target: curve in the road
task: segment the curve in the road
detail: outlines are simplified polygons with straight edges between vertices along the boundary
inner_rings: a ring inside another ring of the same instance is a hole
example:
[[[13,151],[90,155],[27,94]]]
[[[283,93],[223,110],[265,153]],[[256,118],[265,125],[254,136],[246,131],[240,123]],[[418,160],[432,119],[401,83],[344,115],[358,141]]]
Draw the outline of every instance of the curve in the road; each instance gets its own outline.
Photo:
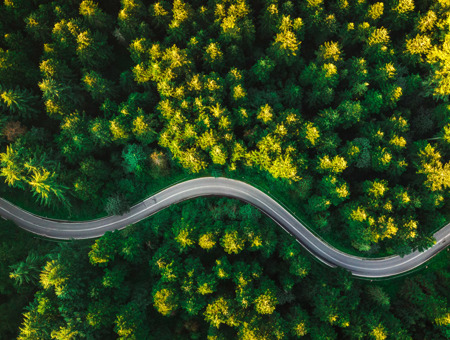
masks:
[[[172,186],[154,195],[131,208],[129,212],[121,216],[111,216],[91,221],[77,222],[62,221],[49,219],[32,214],[3,199],[0,199],[0,216],[13,221],[20,227],[33,233],[56,239],[84,239],[100,237],[107,231],[122,229],[147,217],[173,204],[189,199],[202,196],[223,196],[237,199],[251,204],[263,212],[293,236],[314,256],[331,267],[339,266],[352,272],[355,276],[371,278],[381,278],[393,276],[409,271],[421,265],[447,247],[450,242],[450,224],[446,225],[433,235],[436,240],[436,244],[422,252],[416,251],[402,257],[398,256],[376,259],[359,257],[347,254],[336,249],[317,237],[283,207],[268,195],[250,185],[240,181],[224,178],[204,177],[183,182]]]

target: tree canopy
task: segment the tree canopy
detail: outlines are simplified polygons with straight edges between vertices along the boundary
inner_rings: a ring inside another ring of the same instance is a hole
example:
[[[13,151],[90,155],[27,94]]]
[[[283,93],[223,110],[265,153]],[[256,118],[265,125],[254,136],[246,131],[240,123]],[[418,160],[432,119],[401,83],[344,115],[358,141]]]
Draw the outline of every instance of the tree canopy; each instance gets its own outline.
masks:
[[[450,184],[450,3],[446,0],[329,1],[315,0],[177,0],[171,1],[107,0],[4,0],[0,6],[0,194],[14,203],[50,217],[88,219],[107,214],[123,214],[133,203],[178,180],[206,175],[234,177],[259,186],[296,213],[313,231],[339,248],[363,256],[402,254],[434,244],[431,234],[448,220]],[[146,339],[156,327],[169,338],[254,339],[306,336],[313,339],[340,338],[448,338],[448,267],[427,277],[415,276],[403,281],[400,289],[354,282],[346,273],[325,274],[294,245],[265,225],[257,211],[234,203],[199,203],[199,207],[185,210],[181,216],[158,220],[141,233],[132,228],[105,236],[90,246],[68,245],[48,253],[2,252],[12,267],[0,266],[6,283],[0,282],[1,308],[23,306],[26,299],[35,298],[26,311],[19,339],[53,339],[99,338]],[[12,339],[14,331],[8,325],[17,315],[0,314],[0,325]],[[27,293],[12,299],[13,284]],[[5,239],[18,240],[13,231]]]

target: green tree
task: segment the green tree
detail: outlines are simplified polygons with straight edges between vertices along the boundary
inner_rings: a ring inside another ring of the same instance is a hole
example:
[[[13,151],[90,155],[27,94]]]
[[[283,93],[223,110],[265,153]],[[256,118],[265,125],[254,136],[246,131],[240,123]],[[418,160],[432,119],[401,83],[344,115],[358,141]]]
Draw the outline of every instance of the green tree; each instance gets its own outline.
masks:
[[[122,215],[127,212],[129,211],[130,207],[129,203],[126,198],[123,194],[118,193],[114,195],[107,198],[105,202],[104,208],[105,212],[109,215]]]
[[[42,265],[40,256],[33,252],[30,252],[27,257],[25,261],[21,262],[15,264],[10,266],[11,273],[10,271],[9,277],[14,280],[14,281],[17,286],[21,286],[25,284],[36,283],[39,276],[40,266]]]
[[[102,101],[109,97],[113,96],[115,91],[113,82],[103,77],[98,73],[94,71],[90,71],[85,73],[82,79],[85,88],[91,95],[94,100],[98,101]]]
[[[423,184],[432,191],[439,191],[446,188],[450,185],[449,180],[450,163],[442,164],[441,160],[441,156],[438,150],[430,144],[426,143],[422,143],[420,146],[419,153],[420,164],[417,165],[418,173],[426,176],[426,180]]]
[[[39,104],[38,97],[27,90],[23,90],[17,87],[16,89],[12,90],[3,90],[0,86],[0,96],[2,103],[12,114],[16,114],[25,119],[34,118],[39,111]]]
[[[111,55],[112,53],[110,45],[107,44],[107,36],[96,30],[93,34],[90,30],[86,30],[80,32],[76,37],[76,53],[82,65],[86,67],[93,68],[103,68],[107,65],[109,60],[111,60]]]
[[[383,307],[388,308],[390,305],[390,298],[388,294],[379,286],[375,286],[369,285],[371,286],[367,286],[367,292],[370,298],[376,302],[378,304]]]
[[[137,174],[143,172],[146,167],[147,162],[149,158],[149,156],[141,145],[135,144],[129,144],[123,150],[122,154],[124,165],[125,171],[135,173]]]
[[[291,66],[295,60],[298,54],[300,43],[298,36],[302,29],[303,23],[301,18],[297,18],[293,20],[288,16],[282,16],[280,24],[278,28],[278,32],[274,40],[270,49],[270,53],[272,54],[274,59],[286,64],[287,66]]]
[[[2,167],[0,174],[1,176],[5,177],[5,181],[9,186],[16,187],[24,188],[24,183],[26,179],[23,166],[23,157],[21,149],[17,149],[11,146],[7,146],[6,152],[0,154],[0,159]]]
[[[80,4],[79,8],[79,12],[87,21],[91,26],[100,29],[111,29],[112,23],[112,18],[108,15],[99,7],[97,3],[91,0],[83,0]]]

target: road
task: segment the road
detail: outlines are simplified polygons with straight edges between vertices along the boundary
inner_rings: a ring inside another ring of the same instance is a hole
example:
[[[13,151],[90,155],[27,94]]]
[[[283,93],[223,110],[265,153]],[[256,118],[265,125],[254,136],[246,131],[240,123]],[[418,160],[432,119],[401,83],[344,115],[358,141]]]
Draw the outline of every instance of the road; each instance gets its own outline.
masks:
[[[423,252],[415,251],[403,257],[396,256],[374,259],[358,257],[344,253],[334,248],[316,236],[276,201],[261,191],[250,185],[240,181],[224,178],[203,177],[174,185],[156,194],[132,207],[128,213],[120,216],[112,216],[90,221],[76,222],[53,220],[34,215],[0,198],[0,216],[15,222],[19,227],[36,234],[55,239],[87,239],[100,237],[107,231],[122,229],[143,219],[173,204],[189,199],[202,196],[223,196],[237,199],[252,204],[272,219],[284,229],[291,234],[314,256],[331,267],[342,267],[352,272],[354,276],[369,278],[383,278],[397,275],[411,270],[421,265],[447,247],[450,242],[450,223],[434,234],[437,243]]]

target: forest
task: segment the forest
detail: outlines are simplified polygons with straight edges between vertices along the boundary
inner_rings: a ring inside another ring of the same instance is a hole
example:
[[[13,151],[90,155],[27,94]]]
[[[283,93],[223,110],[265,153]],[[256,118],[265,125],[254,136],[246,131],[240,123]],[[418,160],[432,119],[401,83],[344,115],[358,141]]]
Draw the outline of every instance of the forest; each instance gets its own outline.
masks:
[[[56,243],[35,239],[27,233],[2,221],[0,255],[13,266],[6,266],[4,260],[0,265],[0,303],[0,338],[11,339],[17,332],[19,340],[57,339],[61,340],[84,339],[206,339],[212,340],[245,339],[430,339],[437,340],[450,338],[450,309],[448,304],[450,280],[450,252],[444,251],[425,268],[390,281],[359,280],[343,269],[332,269],[315,260],[288,234],[253,207],[230,199],[200,198],[176,205],[122,231],[108,232],[97,240]],[[8,241],[22,244],[11,252]],[[22,316],[21,309],[29,301]]]
[[[34,213],[50,217],[79,220],[126,212],[134,203],[179,180],[201,176],[222,176],[240,179],[263,189],[301,218],[310,229],[337,248],[361,256],[401,255],[433,245],[432,233],[450,220],[450,0],[301,0],[184,0],[162,1],[128,0],[5,0],[0,3],[0,196]],[[440,254],[427,269],[387,282],[365,282],[319,264],[276,225],[249,206],[230,200],[201,199],[175,207],[119,232],[109,233],[97,240],[56,243],[31,236],[1,220],[0,283],[0,338],[39,339],[121,339],[174,338],[242,339],[305,338],[444,339],[450,337],[449,276],[448,253]]]

